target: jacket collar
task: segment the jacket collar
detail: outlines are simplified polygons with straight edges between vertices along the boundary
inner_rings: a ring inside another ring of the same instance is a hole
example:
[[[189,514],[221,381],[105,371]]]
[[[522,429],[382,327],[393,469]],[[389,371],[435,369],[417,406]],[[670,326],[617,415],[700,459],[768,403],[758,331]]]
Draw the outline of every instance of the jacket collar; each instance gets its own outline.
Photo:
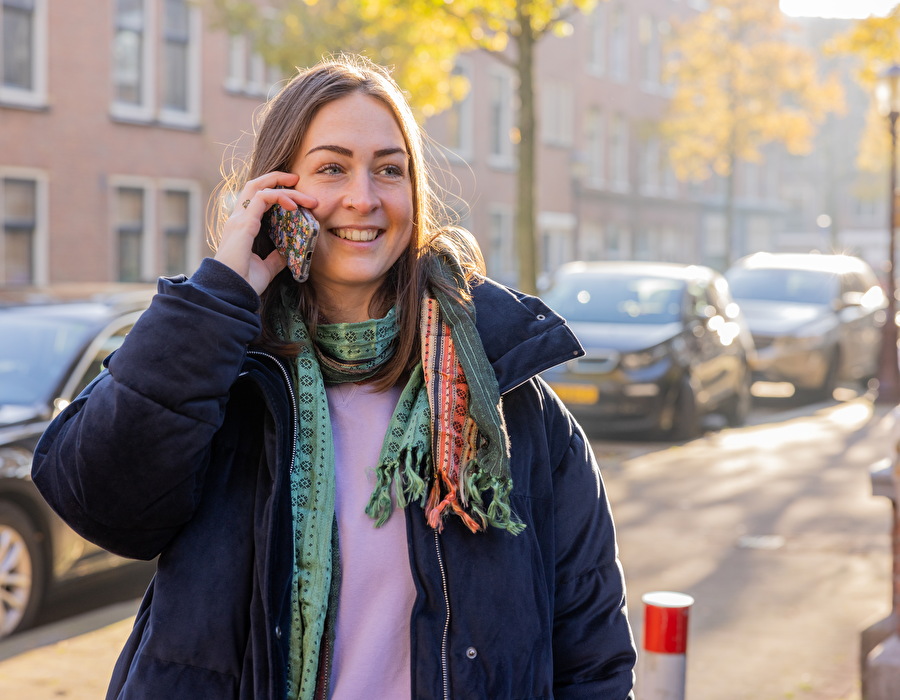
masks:
[[[500,393],[505,394],[543,372],[564,362],[584,355],[584,350],[565,320],[549,308],[539,298],[525,294],[485,278],[471,288],[475,308],[477,329],[487,356],[497,376]],[[275,361],[285,376],[289,375],[286,362],[266,353],[256,353]],[[260,361],[253,362],[252,351],[245,362],[243,375]]]
[[[584,354],[584,350],[565,320],[549,308],[539,299],[511,289],[486,278],[471,289],[476,311],[476,325],[488,358],[496,373],[501,394],[508,392],[548,369]]]

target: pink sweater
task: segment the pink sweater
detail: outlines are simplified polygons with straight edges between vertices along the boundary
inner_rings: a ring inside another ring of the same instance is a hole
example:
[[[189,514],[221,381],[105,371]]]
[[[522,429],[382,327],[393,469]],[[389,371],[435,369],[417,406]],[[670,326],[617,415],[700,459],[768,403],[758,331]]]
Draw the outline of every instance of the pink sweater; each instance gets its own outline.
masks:
[[[409,624],[415,593],[409,563],[405,517],[403,510],[396,510],[384,526],[375,529],[374,522],[364,511],[375,485],[374,472],[386,430],[402,389],[398,387],[384,393],[375,393],[369,386],[349,383],[327,388],[335,450],[336,478],[336,509],[339,532],[342,574],[331,677],[331,697],[335,700],[357,700],[361,698],[387,698],[399,700],[411,697]]]

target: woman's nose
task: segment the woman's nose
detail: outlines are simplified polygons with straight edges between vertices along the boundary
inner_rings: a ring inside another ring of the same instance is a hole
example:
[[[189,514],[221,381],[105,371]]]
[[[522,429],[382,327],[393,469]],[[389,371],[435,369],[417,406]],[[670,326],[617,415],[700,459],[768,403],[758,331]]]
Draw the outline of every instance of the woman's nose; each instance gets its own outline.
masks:
[[[353,183],[345,195],[344,202],[345,206],[360,213],[367,213],[378,207],[380,201],[373,185],[368,178],[358,178]]]

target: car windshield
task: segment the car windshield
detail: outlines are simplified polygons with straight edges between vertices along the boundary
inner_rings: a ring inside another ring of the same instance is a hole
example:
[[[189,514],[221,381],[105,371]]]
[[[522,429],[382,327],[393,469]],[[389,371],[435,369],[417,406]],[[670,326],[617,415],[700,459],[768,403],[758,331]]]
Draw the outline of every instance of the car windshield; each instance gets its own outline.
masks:
[[[0,313],[0,405],[29,405],[47,402],[76,355],[90,338],[92,324],[69,318],[37,316],[23,313]]]
[[[824,271],[782,268],[733,268],[726,275],[733,297],[738,300],[753,300],[776,301],[803,304],[830,305],[837,295],[838,285],[837,275]]]
[[[592,275],[575,275],[563,277],[559,282],[545,297],[548,304],[570,322],[585,322],[627,324],[662,324],[680,321],[685,287],[685,281],[665,277],[612,274],[601,274]]]

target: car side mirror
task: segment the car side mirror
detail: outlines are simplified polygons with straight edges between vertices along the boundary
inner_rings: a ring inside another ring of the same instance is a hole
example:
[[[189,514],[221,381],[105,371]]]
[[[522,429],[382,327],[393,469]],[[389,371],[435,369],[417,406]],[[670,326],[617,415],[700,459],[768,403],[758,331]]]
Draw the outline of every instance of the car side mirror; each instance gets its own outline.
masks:
[[[838,300],[835,300],[835,310],[838,311],[848,307],[857,307],[862,305],[863,293],[859,292],[850,291],[843,294]]]

